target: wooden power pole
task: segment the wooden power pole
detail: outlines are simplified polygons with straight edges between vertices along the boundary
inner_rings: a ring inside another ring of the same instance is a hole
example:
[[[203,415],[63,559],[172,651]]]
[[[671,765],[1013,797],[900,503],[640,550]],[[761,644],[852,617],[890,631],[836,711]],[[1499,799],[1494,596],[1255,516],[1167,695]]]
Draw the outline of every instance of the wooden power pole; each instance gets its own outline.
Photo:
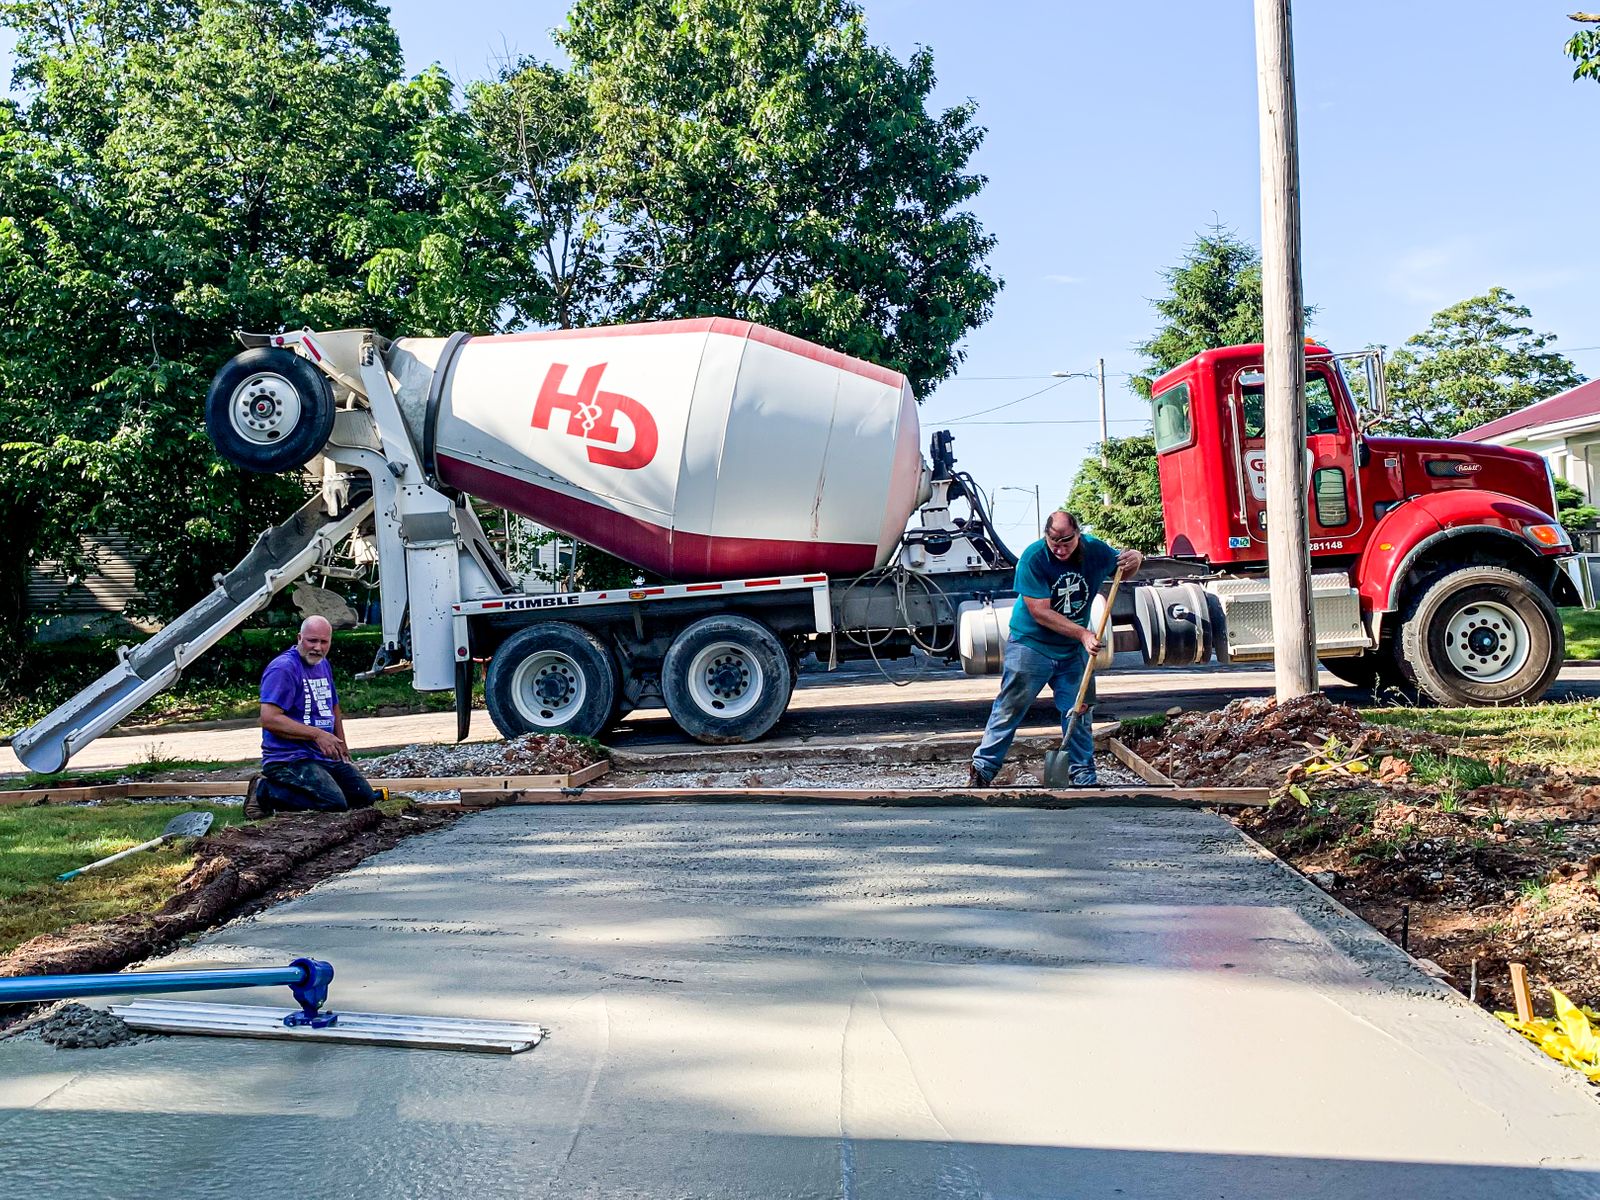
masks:
[[[1307,511],[1304,318],[1300,244],[1299,175],[1290,0],[1255,0],[1260,130],[1264,328],[1266,509],[1276,694],[1281,701],[1317,691],[1315,650],[1310,599],[1310,565]]]

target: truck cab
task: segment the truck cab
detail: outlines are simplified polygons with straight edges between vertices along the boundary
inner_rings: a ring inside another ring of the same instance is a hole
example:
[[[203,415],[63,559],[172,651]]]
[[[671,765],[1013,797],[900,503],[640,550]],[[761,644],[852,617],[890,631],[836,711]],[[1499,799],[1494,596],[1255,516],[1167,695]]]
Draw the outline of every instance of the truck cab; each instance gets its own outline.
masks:
[[[1445,704],[1508,703],[1541,695],[1558,670],[1565,649],[1556,605],[1592,604],[1585,571],[1556,515],[1553,482],[1544,460],[1532,452],[1473,443],[1373,435],[1386,410],[1381,359],[1376,350],[1338,356],[1322,345],[1307,344],[1305,370],[1308,533],[1315,585],[1336,609],[1355,599],[1366,645],[1356,645],[1346,620],[1325,644],[1320,623],[1318,651],[1328,669],[1356,683],[1394,683]],[[1253,344],[1207,350],[1157,379],[1152,389],[1153,427],[1168,553],[1202,576],[1256,578],[1264,589],[1267,562],[1263,347]],[[1257,636],[1238,657],[1257,657],[1271,638]]]

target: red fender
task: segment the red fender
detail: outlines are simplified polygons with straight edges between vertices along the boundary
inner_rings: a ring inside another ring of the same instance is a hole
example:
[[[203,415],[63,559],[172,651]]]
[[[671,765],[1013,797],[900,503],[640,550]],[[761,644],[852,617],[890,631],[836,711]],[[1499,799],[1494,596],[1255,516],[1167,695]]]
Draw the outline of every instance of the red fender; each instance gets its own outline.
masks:
[[[1355,578],[1365,612],[1392,612],[1398,607],[1400,588],[1413,562],[1424,552],[1452,539],[1480,535],[1508,539],[1507,559],[1522,551],[1545,555],[1570,553],[1570,546],[1546,547],[1530,540],[1523,531],[1526,525],[1555,524],[1554,518],[1522,500],[1494,491],[1462,489],[1430,493],[1407,500],[1386,514],[1376,525],[1357,564]]]

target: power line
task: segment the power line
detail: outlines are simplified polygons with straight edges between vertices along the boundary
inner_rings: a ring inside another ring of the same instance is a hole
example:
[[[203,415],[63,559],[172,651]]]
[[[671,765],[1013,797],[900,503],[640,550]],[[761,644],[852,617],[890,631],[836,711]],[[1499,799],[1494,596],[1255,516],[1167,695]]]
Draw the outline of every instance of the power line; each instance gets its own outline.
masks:
[[[1094,377],[1087,374],[1073,373],[1062,377],[1046,387],[1010,401],[958,417],[945,419],[944,423],[951,424],[962,422],[978,416],[1008,408],[1048,392],[1072,379]]]
[[[993,421],[972,421],[967,423],[975,425],[1021,426],[1028,425],[1079,425],[1084,424],[1099,425],[1098,418],[1084,419],[1005,420]],[[1148,418],[1111,418],[1107,424],[1130,423],[1147,425],[1151,423]],[[934,422],[941,425],[947,422]]]

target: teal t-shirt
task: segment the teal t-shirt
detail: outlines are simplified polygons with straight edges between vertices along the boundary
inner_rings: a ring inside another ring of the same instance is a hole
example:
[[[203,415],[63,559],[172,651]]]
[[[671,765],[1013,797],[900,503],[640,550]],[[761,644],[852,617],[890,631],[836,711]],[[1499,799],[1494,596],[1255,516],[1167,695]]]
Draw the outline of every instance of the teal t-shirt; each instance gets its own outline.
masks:
[[[1019,559],[1016,567],[1014,585],[1019,597],[1013,609],[1010,626],[1011,638],[1053,658],[1061,658],[1081,645],[1077,640],[1041,626],[1028,611],[1023,597],[1048,598],[1052,609],[1081,626],[1089,627],[1093,597],[1115,570],[1119,551],[1085,533],[1071,558],[1063,562],[1051,555],[1045,541],[1041,539],[1028,546]]]

